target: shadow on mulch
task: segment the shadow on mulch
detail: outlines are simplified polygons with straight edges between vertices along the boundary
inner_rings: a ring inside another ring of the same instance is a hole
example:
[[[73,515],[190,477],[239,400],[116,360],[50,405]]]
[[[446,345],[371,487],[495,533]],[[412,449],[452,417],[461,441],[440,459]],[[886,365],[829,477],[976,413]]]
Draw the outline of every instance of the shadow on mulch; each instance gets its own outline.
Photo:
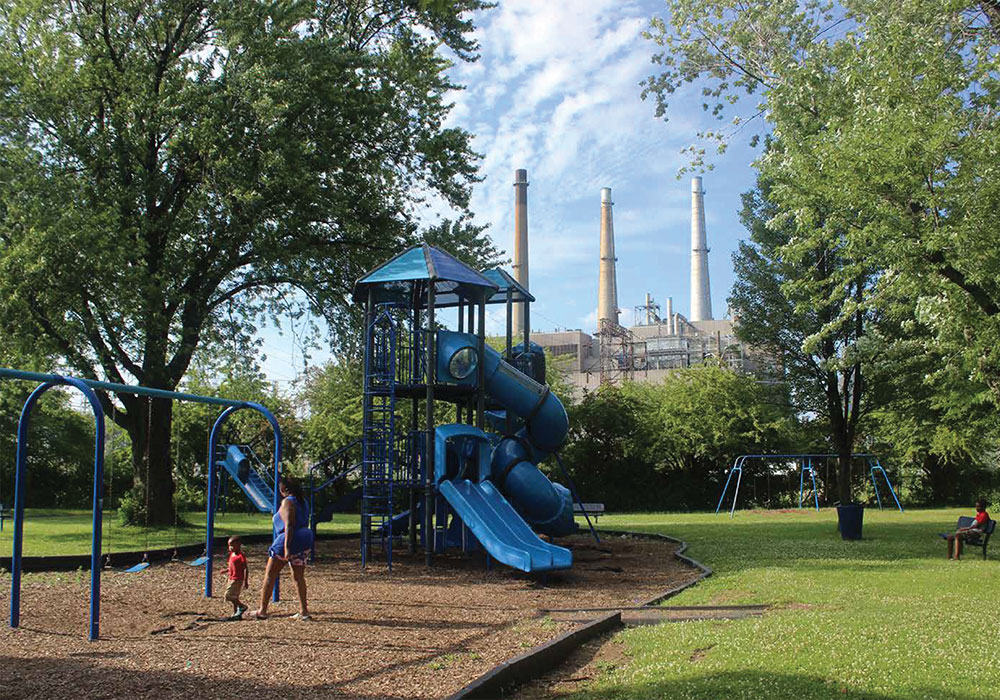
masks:
[[[217,679],[199,676],[191,672],[151,671],[104,667],[86,661],[86,657],[101,658],[120,658],[127,655],[117,652],[88,652],[72,654],[67,658],[19,658],[0,656],[0,685],[5,689],[4,698],[79,696],[80,684],[87,685],[87,698],[158,697],[174,697],[237,698],[260,697],[260,693],[268,693],[268,697],[282,697],[288,694],[290,686],[275,678],[265,678],[266,674],[239,679],[227,679],[223,684]],[[319,683],[311,686],[297,686],[294,690],[294,697],[350,697],[359,700],[383,698],[387,700],[405,699],[412,696],[387,694],[383,692],[371,695],[346,694],[338,684]],[[27,681],[31,678],[46,678],[46,690],[36,688]],[[30,687],[31,691],[23,694]]]

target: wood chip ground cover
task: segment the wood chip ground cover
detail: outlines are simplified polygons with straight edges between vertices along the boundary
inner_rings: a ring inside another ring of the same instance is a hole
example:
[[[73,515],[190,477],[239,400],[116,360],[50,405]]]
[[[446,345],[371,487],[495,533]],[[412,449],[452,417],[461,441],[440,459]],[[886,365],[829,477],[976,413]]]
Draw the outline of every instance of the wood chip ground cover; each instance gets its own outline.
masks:
[[[23,576],[21,628],[0,627],[0,698],[119,698],[128,696],[242,698],[264,691],[291,693],[292,697],[427,698],[446,697],[497,664],[573,627],[540,614],[539,609],[631,605],[697,577],[696,571],[674,560],[672,543],[617,537],[603,539],[600,545],[581,535],[559,541],[574,550],[574,568],[542,578],[528,576],[497,565],[487,572],[482,556],[437,556],[431,569],[423,567],[424,556],[396,552],[391,573],[380,561],[360,571],[357,540],[323,541],[320,559],[307,572],[312,621],[302,622],[290,618],[297,609],[290,577],[282,576],[282,602],[272,605],[273,617],[263,621],[219,622],[230,610],[223,599],[224,559],[216,561],[215,598],[202,597],[204,570],[176,563],[155,566],[138,574],[107,572],[102,578],[101,640],[92,644],[85,639],[89,589],[88,572],[31,574]],[[252,588],[243,600],[254,607],[264,561],[264,546],[247,546]],[[0,577],[0,610],[9,610],[10,576]]]

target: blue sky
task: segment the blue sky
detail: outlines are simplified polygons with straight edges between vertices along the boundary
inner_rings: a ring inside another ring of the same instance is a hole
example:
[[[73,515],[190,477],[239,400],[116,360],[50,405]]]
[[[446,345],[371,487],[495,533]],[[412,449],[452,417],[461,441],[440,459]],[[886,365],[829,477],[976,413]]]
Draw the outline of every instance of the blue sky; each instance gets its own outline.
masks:
[[[455,65],[451,77],[466,89],[455,93],[449,126],[461,126],[474,135],[474,148],[483,155],[480,172],[485,179],[474,190],[471,207],[477,223],[486,224],[495,243],[513,257],[513,175],[516,168],[528,170],[530,286],[538,301],[532,308],[533,329],[578,328],[592,332],[596,324],[600,199],[601,187],[612,187],[621,322],[631,324],[633,307],[642,303],[647,291],[662,305],[670,295],[676,311],[689,314],[690,176],[675,177],[686,160],[681,149],[697,141],[697,131],[721,125],[703,112],[699,87],[674,94],[669,123],[655,118],[653,102],[641,100],[639,83],[655,69],[650,60],[657,47],[640,35],[652,16],[666,12],[663,0],[572,0],[561,2],[501,0],[499,6],[475,17],[481,57],[477,63]],[[745,233],[739,222],[740,194],[754,186],[753,158],[758,154],[747,146],[749,135],[737,134],[725,155],[712,157],[716,169],[703,174],[704,182],[713,313],[721,318],[733,279],[731,254]],[[289,381],[302,366],[302,355],[290,334],[265,336],[266,371],[273,380]],[[500,306],[488,318],[488,331],[498,333],[503,327]]]
[[[686,161],[681,149],[695,141],[698,130],[720,126],[703,112],[698,87],[673,96],[670,122],[655,118],[653,102],[641,100],[639,83],[656,68],[649,62],[657,46],[641,36],[651,17],[666,10],[662,0],[577,0],[569,2],[501,0],[500,5],[476,18],[482,58],[476,63],[456,66],[452,77],[467,88],[456,95],[451,121],[474,134],[474,146],[482,155],[483,182],[477,186],[471,203],[478,222],[489,224],[493,240],[513,257],[513,170],[527,168],[531,292],[538,298],[532,316],[534,329],[579,328],[592,331],[596,324],[600,198],[601,187],[612,187],[621,321],[632,323],[632,307],[643,303],[647,290],[660,303],[673,296],[675,311],[689,312],[690,176],[677,180],[677,171]],[[730,256],[744,232],[738,220],[740,194],[753,186],[752,161],[756,153],[747,147],[748,136],[736,135],[725,155],[714,157],[715,169],[704,174],[713,312],[720,318],[733,280]],[[492,323],[499,330],[500,311]]]

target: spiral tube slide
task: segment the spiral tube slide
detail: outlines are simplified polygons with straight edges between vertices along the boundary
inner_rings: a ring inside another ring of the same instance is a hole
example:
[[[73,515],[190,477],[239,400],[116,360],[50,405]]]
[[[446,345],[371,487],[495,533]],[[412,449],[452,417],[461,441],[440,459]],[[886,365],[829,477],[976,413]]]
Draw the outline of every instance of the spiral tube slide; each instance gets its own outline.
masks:
[[[492,457],[493,480],[534,528],[549,535],[560,536],[575,532],[577,527],[573,517],[573,503],[570,491],[561,485],[552,482],[535,466],[561,447],[568,433],[568,418],[562,403],[548,389],[506,363],[496,351],[486,346],[484,362],[486,391],[492,399],[523,420],[525,425],[516,435],[503,437],[494,450]]]

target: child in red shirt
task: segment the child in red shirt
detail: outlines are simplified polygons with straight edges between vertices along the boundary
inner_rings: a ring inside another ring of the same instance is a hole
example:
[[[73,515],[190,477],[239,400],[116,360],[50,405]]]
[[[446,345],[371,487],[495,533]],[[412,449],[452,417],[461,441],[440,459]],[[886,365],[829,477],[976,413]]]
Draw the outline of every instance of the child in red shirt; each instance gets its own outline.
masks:
[[[963,550],[963,542],[977,540],[983,534],[986,524],[990,521],[990,517],[986,511],[987,503],[984,498],[976,501],[975,507],[977,512],[973,523],[967,527],[960,528],[952,535],[948,535],[948,558],[959,560]]]
[[[248,586],[248,569],[246,556],[242,552],[240,537],[234,536],[228,540],[228,548],[230,553],[228,561],[228,583],[225,593],[225,599],[233,604],[233,616],[229,619],[240,620],[247,607],[240,600],[241,591]]]

